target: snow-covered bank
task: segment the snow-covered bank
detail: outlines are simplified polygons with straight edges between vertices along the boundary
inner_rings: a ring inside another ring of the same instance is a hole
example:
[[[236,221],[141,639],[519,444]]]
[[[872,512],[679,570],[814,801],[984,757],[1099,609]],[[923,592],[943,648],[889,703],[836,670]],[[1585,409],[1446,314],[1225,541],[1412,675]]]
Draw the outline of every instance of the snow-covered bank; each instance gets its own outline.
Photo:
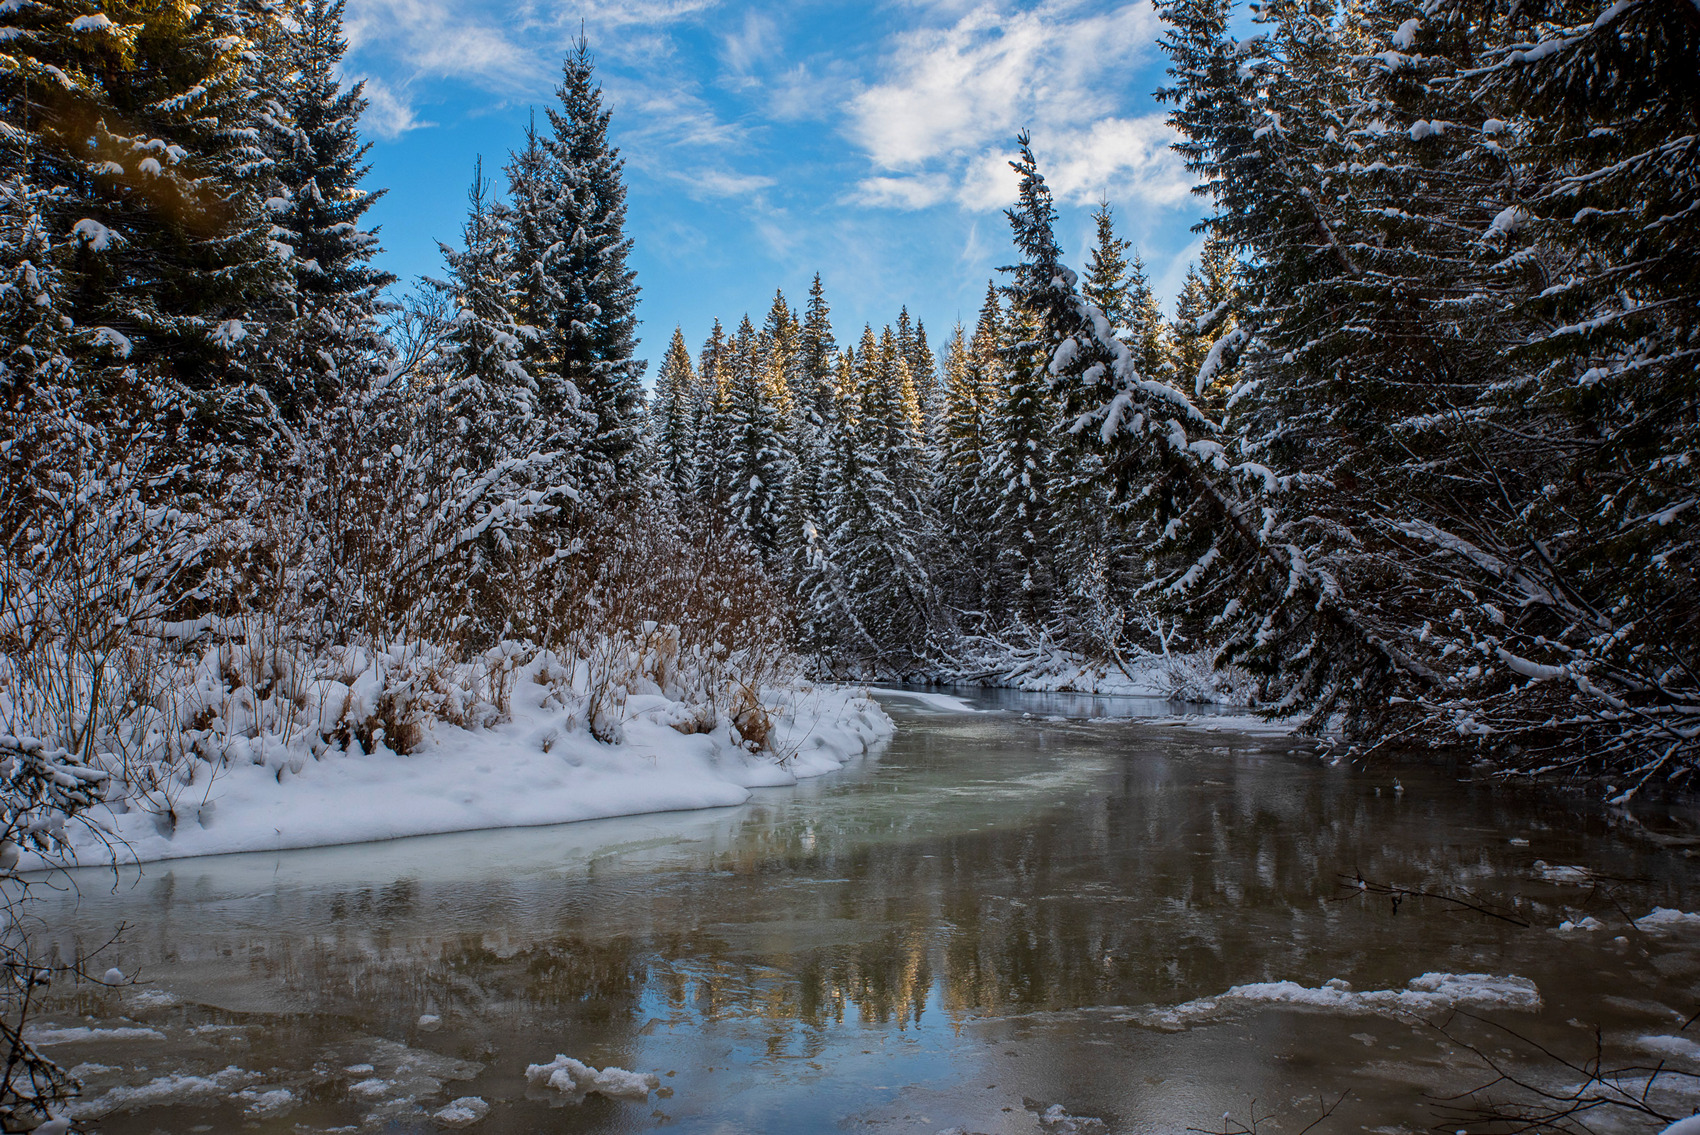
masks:
[[[301,748],[263,761],[231,762],[183,788],[174,802],[175,824],[167,814],[117,803],[92,808],[70,831],[75,862],[80,866],[153,861],[223,853],[280,850],[479,829],[545,825],[595,818],[741,804],[755,787],[780,786],[839,769],[850,758],[878,747],[894,732],[891,720],[861,690],[803,685],[765,690],[762,701],[772,720],[765,751],[753,752],[726,716],[703,732],[681,704],[658,694],[633,695],[624,703],[619,744],[595,740],[578,707],[560,705],[546,683],[516,682],[509,721],[477,729],[437,723],[418,750],[402,756],[380,745],[366,753],[356,744],[315,755]]]

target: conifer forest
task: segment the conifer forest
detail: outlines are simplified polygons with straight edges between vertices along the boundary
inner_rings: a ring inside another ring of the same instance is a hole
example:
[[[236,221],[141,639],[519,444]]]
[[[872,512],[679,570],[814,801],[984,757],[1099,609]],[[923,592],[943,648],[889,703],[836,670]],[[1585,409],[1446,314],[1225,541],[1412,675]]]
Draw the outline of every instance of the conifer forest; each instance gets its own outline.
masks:
[[[870,699],[897,686],[1142,695],[1252,715],[1327,768],[1477,768],[1494,780],[1552,780],[1620,812],[1694,791],[1700,734],[1700,3],[1676,0],[1157,0],[1160,105],[1204,220],[1179,294],[1164,296],[1129,234],[1128,203],[1100,199],[1086,247],[1066,247],[1042,129],[1011,134],[1000,267],[972,318],[932,327],[912,312],[929,281],[891,278],[882,322],[834,323],[834,264],[807,265],[813,286],[749,312],[726,306],[702,343],[643,302],[627,200],[630,142],[581,30],[516,148],[469,169],[462,228],[440,234],[441,267],[414,281],[388,272],[370,209],[396,187],[370,157],[367,86],[345,72],[350,0],[0,0],[0,881],[9,914],[0,942],[0,1129],[60,1135],[143,1106],[71,1069],[39,1014],[69,987],[126,995],[136,975],[61,946],[36,905],[46,872],[728,805],[899,744],[911,721]],[[527,1071],[532,1090],[649,1099],[645,1075],[562,1057]],[[1660,1097],[1669,1072],[1620,1080],[1582,1064],[1603,1108],[1658,1127],[1693,1110]],[[1543,1089],[1518,1104],[1473,1102],[1500,1130],[1581,1131],[1579,1110]],[[263,1127],[309,1094],[210,1072],[220,1106]],[[472,1096],[359,1120],[412,1132],[480,1123],[491,1105]],[[1434,1010],[1522,1005],[1417,985],[1398,993]],[[1056,1104],[1034,1131],[1106,1131]],[[948,977],[944,998],[984,1009],[992,987]],[[907,992],[863,1018],[905,1021]],[[1109,929],[1090,966],[1122,964]]]

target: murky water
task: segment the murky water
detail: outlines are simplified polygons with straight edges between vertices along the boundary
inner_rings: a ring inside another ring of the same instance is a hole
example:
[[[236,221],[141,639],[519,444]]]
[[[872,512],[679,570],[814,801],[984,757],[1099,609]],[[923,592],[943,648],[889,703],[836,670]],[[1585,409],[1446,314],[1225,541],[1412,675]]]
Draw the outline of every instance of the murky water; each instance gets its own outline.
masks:
[[[88,1081],[84,1117],[105,1132],[443,1130],[435,1115],[456,1097],[479,1097],[491,1106],[473,1132],[845,1132],[1224,1131],[1224,1113],[1263,1132],[1297,1132],[1346,1092],[1318,1132],[1428,1129],[1444,1097],[1493,1078],[1467,1044],[1544,1084],[1578,1080],[1517,1038],[1586,1061],[1599,1026],[1610,1063],[1667,1063],[1650,1099],[1685,1113],[1683,1070],[1700,1070],[1681,1025],[1700,1005],[1700,928],[1648,932],[1630,922],[1657,907],[1700,910],[1699,815],[1677,807],[1612,812],[1579,796],[1483,781],[1458,768],[1384,764],[1367,771],[1327,767],[1283,738],[1106,718],[1163,706],[1006,695],[983,699],[1001,712],[947,716],[891,701],[901,732],[879,757],[734,809],[152,865],[139,877],[90,874],[44,909],[66,951],[91,948],[126,927],[93,968],[116,966],[146,983],[129,989],[61,991],[38,1025],[53,1054]],[[566,1095],[526,1081],[525,1068],[560,1055],[657,1075],[661,1088],[643,1100]],[[1426,972],[1514,977],[1509,998],[1450,1001],[1392,996]],[[1307,1005],[1216,998],[1236,985],[1280,981]],[[1378,894],[1381,884],[1438,891],[1508,915],[1499,919],[1441,900]],[[1592,916],[1601,928],[1559,933],[1559,923]]]

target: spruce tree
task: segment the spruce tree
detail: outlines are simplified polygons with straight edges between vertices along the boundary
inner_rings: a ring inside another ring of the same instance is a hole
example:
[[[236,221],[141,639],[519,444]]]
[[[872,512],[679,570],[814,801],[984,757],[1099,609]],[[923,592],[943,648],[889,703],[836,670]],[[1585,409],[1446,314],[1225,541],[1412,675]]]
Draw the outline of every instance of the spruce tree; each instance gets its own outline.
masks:
[[[1176,304],[1176,318],[1170,330],[1178,381],[1208,405],[1219,407],[1231,382],[1232,363],[1237,357],[1237,322],[1234,312],[1239,300],[1235,277],[1236,263],[1229,242],[1213,233],[1206,235],[1199,261],[1190,266]]]
[[[607,138],[611,112],[604,108],[587,41],[581,37],[563,64],[564,79],[557,91],[562,109],[548,111],[554,134],[547,146],[553,164],[560,209],[557,236],[562,242],[558,263],[561,298],[551,327],[559,374],[580,393],[580,410],[588,416],[592,430],[583,442],[587,473],[595,492],[607,493],[623,479],[640,432],[644,398],[641,382],[646,363],[635,358],[638,287],[628,260],[633,244],[625,232],[625,193],[622,158]]]
[[[847,643],[858,641],[873,652],[872,662],[902,671],[924,655],[940,618],[938,598],[922,555],[925,536],[914,496],[891,478],[893,443],[917,427],[918,407],[904,401],[899,371],[907,371],[895,349],[895,337],[888,330],[882,346],[869,327],[864,330],[860,349],[843,353],[827,438],[823,476],[827,518],[812,586],[817,603],[824,604]]]
[[[575,218],[562,181],[562,176],[533,120],[527,127],[524,148],[510,156],[507,172],[509,199],[503,221],[507,231],[506,290],[514,322],[524,346],[522,361],[535,385],[535,414],[518,446],[551,455],[554,461],[547,474],[552,484],[588,500],[611,473],[597,461],[589,441],[597,427],[568,359],[573,314],[567,244]]]
[[[480,159],[468,192],[469,210],[460,250],[440,245],[449,269],[448,280],[440,285],[452,298],[453,318],[444,335],[439,367],[444,388],[439,396],[475,469],[486,469],[503,458],[528,456],[536,436],[537,383],[524,362],[526,331],[513,322],[509,263],[511,234],[507,214],[492,203]]]
[[[267,85],[273,186],[273,240],[288,247],[291,276],[285,321],[271,333],[275,343],[260,345],[276,375],[268,385],[288,418],[294,418],[349,385],[361,386],[381,367],[381,293],[396,277],[370,265],[378,249],[376,232],[361,229],[362,218],[385,191],[367,191],[361,184],[370,170],[364,161],[371,144],[360,141],[358,123],[367,106],[361,82],[344,90],[337,73],[347,46],[341,31],[345,0],[295,0],[287,10],[288,27],[276,37],[282,58],[271,62],[278,81]]]
[[[785,543],[784,501],[791,462],[785,446],[785,416],[780,400],[784,387],[772,372],[758,347],[760,337],[746,315],[731,342],[726,408],[720,427],[728,433],[728,449],[722,491],[735,525],[766,560],[775,558]]]
[[[794,464],[790,475],[787,509],[793,546],[791,570],[808,597],[816,537],[827,520],[824,481],[828,421],[831,415],[837,350],[819,273],[815,274],[803,319],[795,324],[796,355],[793,372],[794,430],[791,445]]]
[[[830,320],[830,309],[826,302],[821,277],[818,271],[813,278],[799,341],[799,355],[804,382],[801,400],[815,418],[823,424],[833,395],[837,348]]]
[[[682,498],[692,492],[695,485],[695,431],[699,392],[697,374],[681,329],[676,327],[657,374],[652,410],[649,416],[654,436],[661,475],[674,492]]]
[[[716,319],[698,357],[697,371],[699,392],[694,405],[694,435],[695,495],[700,502],[718,508],[723,507],[726,500],[725,485],[730,459],[730,435],[725,426],[730,399],[730,380],[732,373],[731,349],[720,321]]]
[[[1095,231],[1095,241],[1087,265],[1086,275],[1081,285],[1081,295],[1100,309],[1110,321],[1115,334],[1126,338],[1135,318],[1128,280],[1130,263],[1127,254],[1133,245],[1118,236],[1114,229],[1113,213],[1108,200],[1100,200],[1092,215]]]

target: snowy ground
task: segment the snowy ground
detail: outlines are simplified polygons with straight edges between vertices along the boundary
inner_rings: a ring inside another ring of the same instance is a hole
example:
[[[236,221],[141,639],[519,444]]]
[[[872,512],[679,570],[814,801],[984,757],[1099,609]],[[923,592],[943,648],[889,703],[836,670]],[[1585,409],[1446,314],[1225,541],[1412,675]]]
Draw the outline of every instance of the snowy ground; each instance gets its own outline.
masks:
[[[120,805],[92,810],[73,832],[76,865],[89,866],[351,843],[466,830],[542,825],[613,816],[742,804],[752,788],[784,785],[839,769],[847,760],[880,745],[893,734],[893,722],[860,690],[805,685],[763,693],[775,723],[766,751],[752,752],[738,743],[725,721],[704,734],[680,732],[678,704],[658,695],[633,696],[626,704],[620,744],[597,742],[574,714],[548,704],[546,686],[518,682],[509,722],[472,730],[438,723],[421,750],[402,756],[387,749],[293,753],[282,763],[233,762],[183,788],[173,803],[175,822],[155,812]]]

